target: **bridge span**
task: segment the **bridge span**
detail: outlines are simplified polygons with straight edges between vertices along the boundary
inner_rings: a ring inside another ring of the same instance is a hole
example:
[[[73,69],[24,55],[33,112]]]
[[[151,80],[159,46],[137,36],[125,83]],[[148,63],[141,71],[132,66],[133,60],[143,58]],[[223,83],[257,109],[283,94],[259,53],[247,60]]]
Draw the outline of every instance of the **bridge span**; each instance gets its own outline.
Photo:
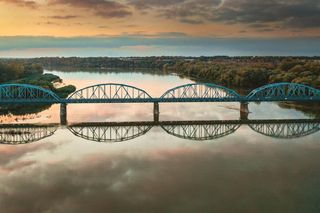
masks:
[[[110,83],[91,86],[78,90],[65,99],[63,99],[51,91],[37,86],[22,84],[4,84],[0,85],[0,105],[38,104],[61,104],[60,116],[62,125],[67,123],[67,104],[83,104],[106,103],[154,103],[154,117],[155,121],[159,121],[160,110],[159,103],[175,103],[198,102],[237,102],[241,103],[240,108],[240,114],[242,118],[246,118],[249,112],[248,105],[251,102],[320,102],[320,90],[306,85],[293,83],[279,83],[271,84],[255,89],[248,94],[244,96],[229,88],[215,84],[205,83],[198,83],[182,85],[171,89],[165,92],[162,96],[155,98],[150,95],[144,90],[130,85]]]

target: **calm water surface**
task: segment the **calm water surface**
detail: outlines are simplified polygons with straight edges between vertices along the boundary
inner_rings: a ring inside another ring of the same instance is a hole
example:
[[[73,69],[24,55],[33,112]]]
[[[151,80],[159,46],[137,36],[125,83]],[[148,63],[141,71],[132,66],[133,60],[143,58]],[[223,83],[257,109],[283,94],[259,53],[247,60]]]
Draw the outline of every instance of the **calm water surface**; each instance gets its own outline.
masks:
[[[320,212],[320,157],[319,124],[303,122],[299,124],[279,124],[233,125],[229,124],[201,125],[189,124],[177,126],[152,126],[120,127],[112,128],[96,125],[91,126],[38,128],[21,130],[21,135],[30,131],[38,132],[39,141],[20,145],[0,145],[0,212],[37,212],[52,213],[69,212],[234,212]],[[192,81],[171,75],[159,75],[124,72],[102,73],[49,71],[60,76],[66,84],[74,84],[78,89],[95,84],[104,83],[124,83],[146,90],[152,97],[160,97],[166,90]],[[68,120],[70,124],[89,122],[140,122],[153,120],[153,104],[89,104],[68,106]],[[238,120],[240,115],[238,103],[222,103],[207,104],[160,104],[160,121],[220,120]],[[249,104],[250,112],[249,119],[310,119],[311,117],[292,109],[283,109],[276,103]],[[49,109],[36,115],[14,116],[2,116],[1,121],[5,123],[59,123],[59,105],[54,105]],[[11,134],[8,127],[1,136],[3,142]]]

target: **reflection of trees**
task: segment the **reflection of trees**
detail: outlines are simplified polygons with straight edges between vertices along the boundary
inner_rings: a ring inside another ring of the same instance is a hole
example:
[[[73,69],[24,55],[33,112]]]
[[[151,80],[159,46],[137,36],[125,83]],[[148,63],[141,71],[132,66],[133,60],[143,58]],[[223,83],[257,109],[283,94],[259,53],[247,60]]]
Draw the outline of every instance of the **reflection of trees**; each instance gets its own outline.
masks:
[[[52,106],[47,104],[43,105],[38,104],[36,105],[19,105],[1,106],[0,109],[0,115],[6,115],[10,114],[18,116],[23,115],[34,114],[39,113],[43,111],[47,110]]]
[[[280,107],[284,109],[293,109],[304,113],[305,115],[317,118],[320,118],[320,113],[319,109],[320,105],[319,103],[311,103],[287,102],[280,102],[278,103],[279,107]]]

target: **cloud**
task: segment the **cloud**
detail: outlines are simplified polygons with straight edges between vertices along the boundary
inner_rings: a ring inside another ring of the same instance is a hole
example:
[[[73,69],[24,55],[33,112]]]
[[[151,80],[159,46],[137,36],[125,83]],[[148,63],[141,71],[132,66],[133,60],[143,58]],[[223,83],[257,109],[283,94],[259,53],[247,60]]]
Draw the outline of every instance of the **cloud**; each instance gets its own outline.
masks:
[[[73,19],[78,18],[81,16],[73,15],[56,15],[52,16],[48,16],[47,18],[54,19],[64,20],[69,19]]]
[[[318,28],[320,21],[320,2],[311,0],[296,0],[290,1],[268,0],[270,1],[258,0],[254,1],[246,0],[232,1],[228,0],[221,9],[216,12],[216,14],[210,19],[227,22],[244,23],[279,23],[285,27],[311,27]]]
[[[48,5],[62,5],[71,7],[76,8],[85,9],[91,11],[96,15],[105,18],[121,18],[126,17],[132,15],[132,14],[127,5],[121,3],[116,1],[108,0],[50,0]]]
[[[187,18],[182,18],[181,17],[180,22],[190,24],[200,24],[205,23],[201,20],[199,20]]]
[[[268,23],[273,24],[278,23],[284,27],[299,28],[319,28],[320,24],[320,2],[312,0],[296,0],[290,1],[280,0],[271,0],[267,1],[263,0],[239,0],[235,1],[231,0],[188,0],[180,1],[170,0],[162,2],[163,1],[147,0],[136,0],[130,2],[138,8],[143,8],[153,7],[161,14],[159,15],[170,19],[174,18],[185,23],[196,24],[200,24],[204,22],[217,22],[239,24],[261,24]]]
[[[143,10],[151,8],[166,7],[175,5],[183,3],[187,1],[188,0],[130,0],[127,2],[131,5],[132,5],[138,9],[142,9]]]
[[[39,4],[38,6],[37,2],[30,0],[0,0],[0,2],[8,3],[11,4],[21,7],[25,7],[29,8],[34,9],[38,8]]]
[[[62,24],[55,22],[48,21],[44,22],[39,22],[36,24],[41,25],[52,25],[59,26]]]

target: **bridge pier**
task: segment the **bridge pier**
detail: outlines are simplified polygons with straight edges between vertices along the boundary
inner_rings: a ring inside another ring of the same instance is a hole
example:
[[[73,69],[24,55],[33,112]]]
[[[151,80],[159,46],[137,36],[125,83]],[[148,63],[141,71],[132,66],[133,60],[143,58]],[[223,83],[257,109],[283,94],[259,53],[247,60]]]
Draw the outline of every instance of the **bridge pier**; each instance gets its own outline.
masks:
[[[247,102],[241,102],[240,105],[240,120],[248,120],[249,110],[249,106],[248,108],[249,103]]]
[[[154,102],[154,122],[159,122],[160,111],[159,110],[159,103],[158,102]]]
[[[67,125],[67,104],[63,103],[61,103],[60,106],[60,124],[63,125]]]

